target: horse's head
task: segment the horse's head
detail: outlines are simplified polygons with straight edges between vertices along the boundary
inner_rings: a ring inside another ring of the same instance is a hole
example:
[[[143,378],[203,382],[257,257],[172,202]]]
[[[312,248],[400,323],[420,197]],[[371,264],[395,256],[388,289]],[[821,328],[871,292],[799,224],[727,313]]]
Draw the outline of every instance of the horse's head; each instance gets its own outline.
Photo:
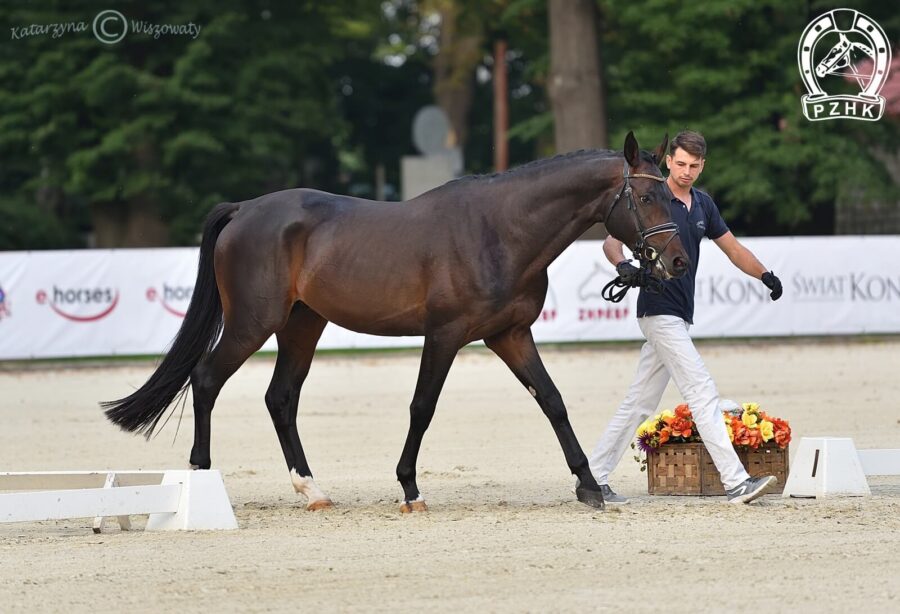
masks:
[[[624,151],[625,162],[622,175],[622,185],[606,214],[605,225],[610,234],[624,243],[642,263],[651,263],[654,276],[663,279],[682,276],[688,269],[689,261],[678,235],[677,227],[672,221],[670,208],[671,194],[658,168],[659,162],[665,154],[668,143],[667,135],[653,155],[641,151],[633,133],[629,132],[625,140]]]
[[[850,61],[849,52],[851,48],[851,44],[845,33],[839,33],[839,40],[834,46],[817,65],[815,71],[817,77],[822,78],[829,74],[836,69],[845,68],[849,65]]]

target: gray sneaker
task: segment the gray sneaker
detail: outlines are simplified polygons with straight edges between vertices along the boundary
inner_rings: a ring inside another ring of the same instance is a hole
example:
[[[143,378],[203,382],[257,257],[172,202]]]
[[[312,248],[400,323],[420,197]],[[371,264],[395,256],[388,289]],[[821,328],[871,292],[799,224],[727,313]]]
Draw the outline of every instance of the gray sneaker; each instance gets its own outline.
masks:
[[[612,490],[607,484],[604,484],[599,487],[605,503],[613,505],[623,505],[628,503],[629,501],[626,497],[619,495]],[[576,490],[580,485],[580,481],[577,477],[571,490],[574,494]]]
[[[749,478],[736,487],[726,491],[727,501],[734,504],[749,503],[755,500],[765,494],[769,489],[777,483],[777,478],[774,476],[763,476],[755,478]]]
[[[599,486],[604,499],[604,502],[611,505],[626,505],[629,501],[626,497],[619,495],[612,490],[609,485],[604,484]]]

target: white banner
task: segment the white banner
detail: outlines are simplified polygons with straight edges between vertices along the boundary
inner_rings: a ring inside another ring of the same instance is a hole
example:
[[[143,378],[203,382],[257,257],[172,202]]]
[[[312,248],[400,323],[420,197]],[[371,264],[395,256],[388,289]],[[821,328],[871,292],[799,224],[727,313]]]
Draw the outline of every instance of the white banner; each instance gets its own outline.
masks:
[[[153,354],[163,353],[177,331],[190,300],[196,274],[197,248],[93,250],[0,253],[0,359]],[[781,278],[784,285],[784,298],[772,303],[764,285],[738,271],[712,242],[703,241],[697,285],[694,337],[720,337],[900,333],[900,236],[838,237],[748,238],[741,241]],[[608,303],[601,298],[602,288],[615,274],[603,255],[600,242],[579,242],[569,247],[550,267],[550,285],[544,311],[532,329],[538,342],[596,341],[641,338],[635,319],[636,290],[618,304]],[[392,338],[361,335],[329,324],[318,347],[327,348],[371,348],[421,345],[421,337]],[[263,349],[276,349],[273,337]]]

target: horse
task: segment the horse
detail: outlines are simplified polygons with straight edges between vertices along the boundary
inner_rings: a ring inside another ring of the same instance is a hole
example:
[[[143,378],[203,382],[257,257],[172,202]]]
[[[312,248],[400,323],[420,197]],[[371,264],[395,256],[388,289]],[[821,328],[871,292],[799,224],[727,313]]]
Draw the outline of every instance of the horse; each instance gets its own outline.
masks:
[[[297,429],[298,399],[319,339],[328,321],[356,332],[390,336],[425,336],[418,378],[409,411],[409,431],[395,472],[404,494],[401,512],[427,510],[416,481],[416,459],[451,364],[461,347],[480,339],[503,361],[533,397],[551,423],[572,473],[578,477],[576,499],[595,508],[604,508],[602,496],[570,424],[563,400],[541,361],[530,328],[540,314],[548,288],[548,265],[591,226],[599,222],[644,260],[656,279],[682,276],[689,264],[670,214],[670,196],[658,167],[669,141],[667,136],[653,154],[641,150],[632,132],[627,133],[623,151],[585,150],[533,162],[502,173],[458,178],[406,202],[375,202],[308,189],[289,189],[242,202],[218,204],[208,215],[202,235],[195,288],[181,327],[158,367],[141,387],[125,398],[101,403],[109,420],[124,430],[151,436],[168,406],[174,410],[189,388],[193,391],[194,439],[189,461],[193,469],[210,469],[211,411],[227,379],[274,333],[278,348],[274,373],[264,398],[296,492],[306,496],[308,510],[330,508],[333,502],[314,482]]]

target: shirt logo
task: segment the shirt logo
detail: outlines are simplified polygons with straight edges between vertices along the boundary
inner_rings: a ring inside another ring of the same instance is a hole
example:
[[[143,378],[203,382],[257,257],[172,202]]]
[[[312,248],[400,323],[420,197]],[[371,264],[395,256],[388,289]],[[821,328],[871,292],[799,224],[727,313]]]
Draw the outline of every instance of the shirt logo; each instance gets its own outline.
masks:
[[[702,233],[705,233],[706,229],[706,226],[705,221],[702,220],[695,223],[698,230]]]
[[[808,120],[850,119],[877,121],[882,117],[886,99],[878,94],[887,79],[891,61],[891,48],[884,31],[874,20],[855,10],[838,7],[813,20],[802,33],[798,47],[798,63],[801,77],[809,94],[802,96],[802,110]],[[859,95],[829,95],[824,88],[839,85],[842,80],[859,85]]]

